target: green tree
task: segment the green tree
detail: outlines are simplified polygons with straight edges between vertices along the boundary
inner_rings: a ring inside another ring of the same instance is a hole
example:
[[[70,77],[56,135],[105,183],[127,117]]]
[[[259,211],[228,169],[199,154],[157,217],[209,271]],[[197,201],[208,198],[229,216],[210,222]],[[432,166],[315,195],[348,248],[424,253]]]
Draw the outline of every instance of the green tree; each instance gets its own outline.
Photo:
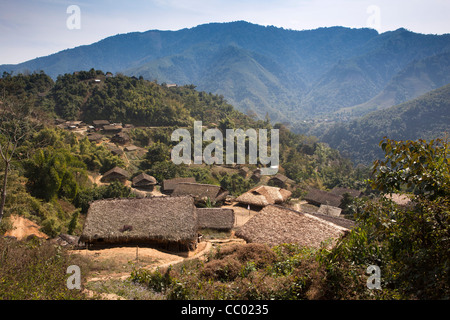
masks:
[[[449,196],[450,192],[449,178],[450,176],[450,160],[447,139],[437,139],[426,142],[425,140],[411,141],[396,141],[385,138],[380,144],[381,147],[386,154],[384,161],[375,161],[373,168],[373,173],[376,177],[372,182],[373,187],[387,193],[399,191],[405,187],[412,191],[417,195],[432,200],[442,196]]]
[[[328,269],[329,287],[334,289],[332,298],[339,298],[348,290],[339,284],[357,278],[357,274],[365,269],[367,265],[374,264],[382,269],[382,284],[383,290],[380,294],[390,298],[446,299],[450,296],[450,210],[450,193],[448,187],[450,182],[447,141],[439,139],[428,141],[397,141],[384,139],[380,144],[386,154],[385,160],[374,162],[372,186],[382,194],[380,199],[366,201],[358,200],[355,204],[355,214],[358,227],[338,243],[325,260]],[[386,198],[384,194],[403,190],[404,187],[415,193],[409,206],[403,207]],[[346,284],[349,289],[353,286]]]
[[[4,171],[2,189],[0,200],[0,223],[3,217],[7,193],[7,182],[9,171],[17,150],[20,145],[33,131],[36,126],[30,119],[30,115],[31,113],[28,104],[16,103],[9,99],[8,100],[4,95],[0,101],[2,106],[0,116],[0,155],[4,165]]]

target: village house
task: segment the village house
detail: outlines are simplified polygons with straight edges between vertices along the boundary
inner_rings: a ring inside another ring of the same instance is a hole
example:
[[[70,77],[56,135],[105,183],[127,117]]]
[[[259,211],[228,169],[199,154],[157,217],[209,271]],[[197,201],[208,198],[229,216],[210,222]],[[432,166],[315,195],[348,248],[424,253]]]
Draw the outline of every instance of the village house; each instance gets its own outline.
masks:
[[[339,196],[344,196],[342,195],[347,194],[354,198],[359,198],[362,194],[362,192],[361,191],[349,188],[337,187],[336,187],[329,191],[332,193]]]
[[[238,197],[236,199],[237,202],[244,205],[248,205],[261,208],[267,206],[271,204],[280,204],[288,200],[292,193],[288,190],[277,187],[269,186],[258,186],[242,194]]]
[[[115,180],[117,180],[123,183],[127,181],[129,177],[129,173],[125,170],[121,168],[117,167],[114,167],[114,168],[110,170],[105,173],[104,174],[101,179],[101,182],[106,182],[104,183],[112,182]]]
[[[132,179],[132,187],[140,189],[144,189],[150,191],[152,191],[157,183],[157,181],[154,177],[149,175],[145,173],[141,173]]]
[[[104,125],[102,128],[102,130],[106,133],[117,133],[121,132],[123,128],[122,125],[118,124],[111,124],[107,125]]]
[[[191,196],[195,199],[196,203],[204,203],[209,200],[213,202],[217,202],[224,201],[227,195],[228,195],[228,191],[219,186],[215,185],[194,183],[182,182],[176,185],[171,195],[180,196]]]
[[[103,126],[111,124],[110,123],[110,121],[106,120],[93,120],[93,122],[92,122],[94,127],[100,129],[104,128],[103,127]]]
[[[261,177],[261,170],[259,169],[255,169],[252,174],[250,178],[252,181],[256,183],[260,181]]]
[[[240,174],[243,178],[247,178],[249,173],[250,173],[250,169],[249,168],[244,166],[245,167],[241,167],[239,170],[239,176]]]
[[[91,133],[93,134],[88,134],[87,137],[90,142],[98,142],[102,140],[103,139],[103,135],[96,133]]]
[[[343,198],[342,196],[329,192],[313,188],[310,188],[306,196],[302,198],[307,201],[307,202],[316,206],[320,207],[321,204],[335,207],[339,207]]]
[[[111,148],[111,152],[114,156],[115,155],[119,156],[125,153],[124,152],[121,148],[113,148],[112,150]]]
[[[342,211],[342,209],[337,207],[325,205],[323,203],[319,208],[317,212],[323,214],[336,217],[339,217]]]
[[[198,225],[199,229],[213,229],[218,230],[227,231],[231,230],[234,226],[235,222],[235,214],[233,209],[225,208],[197,208],[197,213]]]
[[[131,141],[131,139],[127,133],[122,131],[117,133],[111,138],[111,142],[122,144],[125,144]]]
[[[280,173],[277,173],[276,175],[271,178],[270,178],[269,182],[273,185],[274,185],[280,188],[287,188],[295,184],[295,182],[284,175]]]
[[[167,197],[163,196],[137,199],[110,199],[94,201],[90,206],[79,241],[92,246],[121,245],[137,245],[161,248],[173,251],[187,251],[196,249],[198,237],[197,214],[192,197]]]
[[[130,146],[126,146],[124,149],[125,151],[130,152],[136,151],[139,150],[139,147],[138,147],[134,145],[128,145]]]

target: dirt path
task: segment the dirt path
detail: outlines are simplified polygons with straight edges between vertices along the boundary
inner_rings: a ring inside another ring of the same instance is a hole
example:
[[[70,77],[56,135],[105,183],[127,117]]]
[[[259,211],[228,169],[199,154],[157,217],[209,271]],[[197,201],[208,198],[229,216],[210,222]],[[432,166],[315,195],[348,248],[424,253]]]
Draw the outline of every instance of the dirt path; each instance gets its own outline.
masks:
[[[39,230],[40,228],[36,223],[26,218],[19,216],[14,215],[9,218],[13,226],[12,230],[7,231],[4,235],[7,236],[11,236],[15,237],[19,240],[24,239],[31,235],[34,235],[40,238],[48,239],[48,236]]]
[[[90,275],[87,279],[85,284],[92,282],[100,281],[119,280],[124,281],[130,277],[131,271],[120,272],[116,270],[121,266],[128,265],[132,262],[141,269],[154,270],[158,268],[162,268],[177,264],[188,260],[198,258],[202,259],[211,249],[213,245],[210,241],[204,241],[199,244],[197,250],[186,255],[164,252],[151,248],[144,248],[122,247],[93,250],[74,250],[70,253],[77,254],[89,257],[89,259],[96,263],[106,265],[114,261],[114,270],[111,271],[107,270]],[[90,297],[98,297],[101,299],[112,300],[125,299],[115,294],[110,294],[98,293],[84,288],[84,292]]]

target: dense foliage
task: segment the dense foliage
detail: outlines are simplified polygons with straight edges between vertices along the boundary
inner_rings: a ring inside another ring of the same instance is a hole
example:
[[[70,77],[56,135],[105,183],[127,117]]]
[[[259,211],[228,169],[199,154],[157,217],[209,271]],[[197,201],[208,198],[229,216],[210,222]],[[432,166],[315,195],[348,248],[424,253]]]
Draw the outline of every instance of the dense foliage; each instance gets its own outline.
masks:
[[[0,300],[76,300],[85,299],[85,294],[79,290],[69,290],[66,284],[68,276],[66,273],[67,268],[72,264],[80,265],[80,261],[76,261],[59,247],[47,242],[36,239],[32,239],[21,242],[0,238],[0,273]]]

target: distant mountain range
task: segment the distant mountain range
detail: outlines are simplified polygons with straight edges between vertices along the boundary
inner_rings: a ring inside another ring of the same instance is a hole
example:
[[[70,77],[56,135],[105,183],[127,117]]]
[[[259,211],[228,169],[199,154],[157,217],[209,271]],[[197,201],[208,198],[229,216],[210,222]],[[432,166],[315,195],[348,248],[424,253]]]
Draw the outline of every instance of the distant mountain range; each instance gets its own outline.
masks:
[[[334,126],[329,129],[321,136],[321,140],[328,143],[332,147],[337,149],[344,155],[350,158],[356,163],[371,164],[374,160],[383,158],[384,154],[378,143],[386,136],[388,139],[401,140],[413,140],[422,139],[429,140],[437,138],[445,138],[445,134],[450,134],[450,84],[426,93],[419,97],[393,107],[375,111],[368,114],[358,119],[345,123],[341,123]]]
[[[263,119],[268,115],[271,120],[291,123],[308,118],[331,117],[335,119],[361,116],[369,112],[404,102],[450,82],[450,35],[427,35],[414,33],[403,29],[379,34],[373,29],[353,29],[338,27],[299,31],[257,25],[241,21],[228,23],[212,23],[175,31],[163,31],[155,30],[116,35],[90,45],[77,47],[15,65],[0,65],[0,72],[44,71],[52,77],[77,71],[95,69],[155,80],[160,83],[195,84],[199,90],[222,95],[239,110]]]

